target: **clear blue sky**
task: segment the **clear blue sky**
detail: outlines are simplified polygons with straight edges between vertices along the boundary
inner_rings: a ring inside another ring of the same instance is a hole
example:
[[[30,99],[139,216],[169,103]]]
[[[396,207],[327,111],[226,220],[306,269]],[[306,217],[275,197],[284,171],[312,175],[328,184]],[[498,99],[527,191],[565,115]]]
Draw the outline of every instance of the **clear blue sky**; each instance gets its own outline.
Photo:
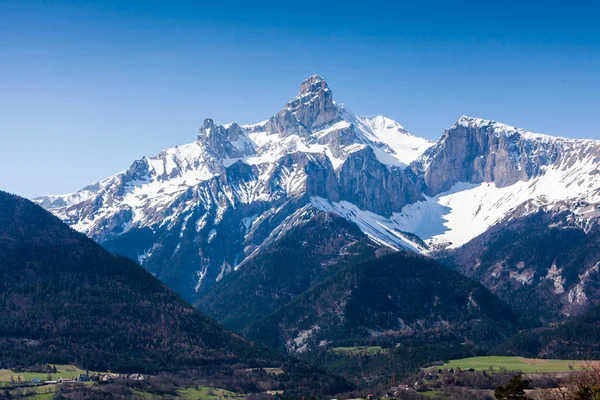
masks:
[[[132,161],[168,147],[193,141],[203,118],[212,117],[217,122],[253,123],[269,118],[296,94],[300,81],[316,72],[328,81],[336,99],[358,114],[383,114],[399,121],[414,134],[435,139],[462,114],[488,118],[547,134],[600,139],[600,41],[599,6],[592,1],[376,1],[280,1],[273,2],[181,1],[1,1],[0,9],[0,188],[26,196],[74,191],[94,181],[128,168]]]

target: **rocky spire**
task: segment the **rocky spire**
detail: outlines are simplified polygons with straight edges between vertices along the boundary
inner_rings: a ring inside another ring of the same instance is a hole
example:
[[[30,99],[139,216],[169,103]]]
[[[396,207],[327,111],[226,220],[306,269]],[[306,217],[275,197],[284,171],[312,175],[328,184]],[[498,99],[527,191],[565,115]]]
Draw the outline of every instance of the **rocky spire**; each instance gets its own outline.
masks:
[[[202,126],[199,130],[198,137],[198,141],[202,144],[218,158],[240,158],[254,153],[254,149],[251,143],[245,136],[240,127],[236,122],[225,126],[221,125],[215,125],[212,119],[206,117]]]
[[[202,126],[199,130],[198,136],[198,140],[202,142],[206,142],[212,131],[214,131],[214,121],[210,118],[206,118],[203,122]]]
[[[298,95],[292,100],[286,104],[285,108],[269,120],[266,126],[268,131],[284,136],[295,134],[302,136],[308,135],[315,129],[332,123],[340,119],[339,111],[332,98],[332,93],[324,79],[317,75],[313,75],[302,82],[300,88]]]
[[[318,93],[319,90],[329,90],[328,84],[323,78],[318,75],[313,75],[302,82],[299,90],[298,97],[302,97],[307,95],[314,94]]]
[[[214,121],[210,118],[206,118],[203,123],[204,130],[205,129],[210,129],[214,127]]]

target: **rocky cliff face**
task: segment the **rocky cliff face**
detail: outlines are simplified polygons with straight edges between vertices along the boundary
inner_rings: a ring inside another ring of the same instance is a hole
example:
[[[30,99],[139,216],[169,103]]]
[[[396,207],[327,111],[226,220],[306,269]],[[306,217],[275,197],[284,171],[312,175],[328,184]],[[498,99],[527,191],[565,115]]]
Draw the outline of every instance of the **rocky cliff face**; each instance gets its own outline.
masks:
[[[422,176],[424,186],[429,194],[433,195],[448,190],[457,182],[468,182],[472,183],[493,182],[502,187],[512,184],[519,180],[526,180],[538,173],[540,165],[529,162],[527,150],[518,133],[508,135],[498,131],[488,124],[478,124],[474,120],[463,117],[451,128],[447,131],[438,145],[428,153],[432,157],[424,159],[428,164]]]
[[[316,129],[332,123],[340,119],[339,110],[336,104],[333,102],[332,93],[327,84],[320,76],[314,75],[306,80],[301,84],[298,96],[286,104],[284,108],[267,122],[265,128],[267,132],[278,134],[283,137],[295,134],[302,136],[306,136],[312,133]]]
[[[373,151],[369,146],[350,154],[338,170],[341,198],[356,205],[362,209],[366,209],[382,215],[389,216],[394,212],[400,212],[405,205],[413,203],[423,198],[412,181],[397,167],[389,168],[378,161]]]
[[[498,187],[507,187],[519,181],[525,181],[543,174],[546,167],[560,164],[570,157],[567,152],[576,141],[536,134],[492,121],[463,116],[449,129],[444,134],[440,140],[411,165],[411,170],[417,175],[420,186],[431,196],[448,190],[458,182],[480,183],[485,182],[492,182]],[[584,141],[579,141],[586,149],[585,154],[579,153],[580,157],[594,155],[597,163],[600,155],[598,143],[594,143],[594,150],[586,147]],[[576,161],[571,158],[571,165]]]

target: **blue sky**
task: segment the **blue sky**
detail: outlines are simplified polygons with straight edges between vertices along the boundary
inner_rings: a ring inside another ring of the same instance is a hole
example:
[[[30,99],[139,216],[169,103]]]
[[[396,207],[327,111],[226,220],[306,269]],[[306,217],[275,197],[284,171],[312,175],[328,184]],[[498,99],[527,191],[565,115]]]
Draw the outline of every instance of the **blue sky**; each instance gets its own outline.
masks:
[[[358,114],[382,114],[397,120],[416,135],[435,139],[462,114],[493,119],[542,133],[571,137],[600,138],[597,116],[600,109],[600,45],[599,6],[592,1],[333,1],[270,2],[132,1],[2,1],[0,8],[0,189],[28,196],[74,191],[96,180],[128,168],[132,161],[174,145],[192,142],[204,117],[212,117],[217,122],[254,123],[268,118],[294,96],[302,79],[317,73],[327,80],[336,99]]]

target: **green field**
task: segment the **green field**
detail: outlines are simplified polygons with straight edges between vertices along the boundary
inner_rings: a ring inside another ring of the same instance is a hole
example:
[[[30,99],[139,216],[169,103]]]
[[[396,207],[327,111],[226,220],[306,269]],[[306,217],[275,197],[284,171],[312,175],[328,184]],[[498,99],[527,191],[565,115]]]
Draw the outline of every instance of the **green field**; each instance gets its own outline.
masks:
[[[48,380],[48,373],[37,373],[29,372],[17,373],[7,369],[0,369],[0,386],[5,385],[9,385],[11,378],[15,383],[22,382],[22,387],[11,390],[10,394],[15,397],[25,397],[30,400],[51,400],[55,395],[61,384],[37,385],[31,385],[32,378],[38,378],[43,381]],[[188,400],[197,400],[238,399],[245,398],[246,396],[218,388],[206,387],[198,387],[196,388],[187,388],[177,389],[177,398]],[[70,365],[56,365],[57,372],[50,375],[50,380],[55,380],[61,377],[65,379],[73,378],[86,372],[77,367]],[[136,396],[143,399],[151,399],[156,398],[155,394],[143,392],[138,390],[132,390],[132,393]],[[275,373],[282,371],[277,368],[273,368],[268,372]],[[86,385],[93,385],[95,382],[85,382]]]
[[[188,400],[222,400],[226,399],[235,400],[244,398],[247,396],[218,388],[206,387],[199,387],[197,388],[192,388],[178,389],[176,397],[170,396],[168,397]],[[9,393],[15,397],[25,397],[29,400],[49,400],[53,399],[60,385],[59,384],[48,385],[28,387],[24,387],[20,389],[13,390]],[[154,399],[158,397],[154,394],[137,390],[132,390],[132,394],[138,398],[147,399]],[[93,382],[86,382],[85,384],[93,385]]]
[[[24,397],[30,400],[52,400],[55,396],[57,392],[61,385],[59,384],[50,384],[46,385],[23,386],[17,389],[10,390],[10,395],[16,398],[20,398]],[[85,382],[81,384],[88,385],[93,385],[95,382]]]
[[[49,400],[53,399],[55,395],[59,385],[53,384],[48,385],[29,387],[25,387],[21,389],[12,390],[10,393],[13,397],[18,397],[22,396],[26,397],[31,400]]]
[[[465,369],[472,368],[478,370],[490,370],[491,368],[498,369],[504,368],[507,370],[519,370],[523,372],[562,372],[569,371],[571,368],[580,369],[590,362],[579,360],[560,360],[532,359],[521,357],[487,356],[485,357],[476,357],[454,360],[450,361],[443,366],[447,368],[458,368]]]
[[[20,377],[22,382],[30,382],[34,378],[38,378],[43,381],[48,380],[48,373],[42,373],[29,372],[17,373],[7,369],[0,369],[0,382],[8,382],[12,379],[17,383]],[[56,365],[57,373],[50,374],[50,380],[55,380],[61,377],[64,379],[68,379],[73,378],[86,372],[72,365]]]
[[[354,355],[374,355],[386,353],[388,350],[379,346],[356,346],[352,347],[337,347],[330,349],[331,352],[339,354]]]

